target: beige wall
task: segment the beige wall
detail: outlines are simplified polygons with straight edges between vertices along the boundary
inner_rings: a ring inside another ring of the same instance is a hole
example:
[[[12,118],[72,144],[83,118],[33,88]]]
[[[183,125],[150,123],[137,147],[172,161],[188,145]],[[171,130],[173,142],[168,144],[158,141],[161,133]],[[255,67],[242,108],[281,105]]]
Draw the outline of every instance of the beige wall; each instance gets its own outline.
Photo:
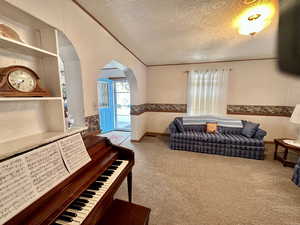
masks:
[[[31,0],[8,0],[8,2],[16,6],[62,31],[69,39],[75,47],[81,63],[83,87],[85,116],[94,115],[98,113],[97,108],[97,102],[96,79],[100,69],[101,68],[112,60],[116,60],[122,64],[132,69],[137,79],[137,93],[135,93],[132,104],[143,104],[146,100],[146,67],[141,63],[116,41],[102,28],[83,11],[70,0],[53,0],[49,1]],[[138,139],[142,136],[144,132],[143,128],[139,128],[137,132],[133,132],[133,139]],[[143,117],[134,117],[133,120],[138,120],[133,123],[143,124],[145,122]]]
[[[239,105],[270,105],[293,106],[297,103],[300,103],[300,79],[288,76],[286,76],[277,69],[277,60],[256,60],[254,61],[248,61],[221,63],[198,64],[190,65],[148,67],[147,92],[147,103],[163,103],[186,104],[186,98],[187,76],[183,71],[196,69],[196,70],[220,68],[232,68],[229,79],[228,94],[228,104]],[[234,116],[236,117],[260,123],[262,128],[268,130],[268,135],[266,140],[271,140],[276,137],[291,136],[295,134],[294,126],[288,122],[288,118],[280,117],[256,116]],[[167,126],[174,117],[184,115],[179,113],[159,113],[147,112],[147,131],[152,132],[166,132]]]

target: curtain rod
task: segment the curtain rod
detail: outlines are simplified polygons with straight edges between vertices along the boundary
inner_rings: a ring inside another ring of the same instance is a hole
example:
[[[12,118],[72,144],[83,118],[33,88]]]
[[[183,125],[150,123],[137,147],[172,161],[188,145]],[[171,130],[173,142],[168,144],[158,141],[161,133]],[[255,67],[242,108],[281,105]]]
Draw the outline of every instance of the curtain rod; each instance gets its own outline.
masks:
[[[234,69],[230,68],[229,67],[229,71],[232,71]],[[184,73],[187,73],[191,71],[189,71],[184,71]],[[219,69],[214,69],[217,71]],[[210,69],[205,70],[208,71]],[[220,70],[224,70],[226,69],[222,69]]]

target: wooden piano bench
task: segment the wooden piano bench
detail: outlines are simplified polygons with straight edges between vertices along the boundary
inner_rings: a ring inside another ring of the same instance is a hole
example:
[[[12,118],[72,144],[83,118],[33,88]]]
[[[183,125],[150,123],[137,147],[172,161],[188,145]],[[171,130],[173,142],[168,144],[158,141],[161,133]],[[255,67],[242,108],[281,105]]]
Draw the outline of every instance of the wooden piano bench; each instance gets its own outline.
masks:
[[[108,211],[105,215],[103,219],[97,224],[99,225],[148,225],[150,213],[151,209],[138,205],[132,203],[117,199],[115,199],[112,204]]]

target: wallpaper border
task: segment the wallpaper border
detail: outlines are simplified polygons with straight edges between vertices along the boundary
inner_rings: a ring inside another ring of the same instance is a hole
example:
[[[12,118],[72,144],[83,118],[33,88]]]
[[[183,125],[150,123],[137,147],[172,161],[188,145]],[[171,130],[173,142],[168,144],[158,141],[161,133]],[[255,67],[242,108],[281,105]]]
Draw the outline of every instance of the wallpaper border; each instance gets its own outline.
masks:
[[[294,109],[294,106],[284,106],[264,105],[227,105],[227,114],[244,115],[269,116],[290,117]],[[187,104],[166,104],[148,103],[145,104],[137,105],[131,105],[131,115],[139,115],[146,112],[162,112],[183,113],[187,112]]]
[[[284,106],[264,105],[228,105],[227,108],[227,114],[245,115],[270,116],[289,117],[293,114],[294,106]]]
[[[131,115],[139,115],[145,112],[165,112],[182,113],[186,113],[187,109],[187,105],[185,104],[163,104],[149,103],[145,103],[147,104],[135,105],[131,105]]]

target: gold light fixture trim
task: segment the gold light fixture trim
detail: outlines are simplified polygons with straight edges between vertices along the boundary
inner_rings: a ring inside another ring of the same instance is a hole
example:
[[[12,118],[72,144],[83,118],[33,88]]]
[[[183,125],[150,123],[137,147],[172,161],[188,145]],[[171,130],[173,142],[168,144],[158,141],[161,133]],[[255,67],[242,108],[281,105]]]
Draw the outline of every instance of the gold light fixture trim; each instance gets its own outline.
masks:
[[[243,3],[247,5],[253,4],[257,2],[257,0],[243,0]]]
[[[257,13],[257,14],[252,15],[248,17],[248,20],[251,21],[258,19],[260,16],[261,18],[261,14]]]

